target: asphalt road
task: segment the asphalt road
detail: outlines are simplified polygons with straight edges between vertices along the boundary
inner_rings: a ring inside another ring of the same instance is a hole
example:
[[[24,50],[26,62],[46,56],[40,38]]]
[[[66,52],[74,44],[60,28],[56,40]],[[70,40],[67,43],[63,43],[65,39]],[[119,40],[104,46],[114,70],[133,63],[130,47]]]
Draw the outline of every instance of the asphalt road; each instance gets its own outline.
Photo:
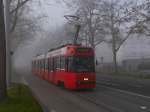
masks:
[[[25,78],[26,83],[28,84],[40,102],[45,108],[45,111],[50,112],[150,112],[150,97],[137,93],[128,91],[126,90],[121,90],[113,86],[108,85],[100,83],[97,83],[97,87],[93,90],[71,91],[61,88],[41,79],[35,76],[31,75]]]
[[[103,75],[97,74],[97,83],[105,86],[114,88],[130,92],[146,96],[149,96],[150,98],[150,80],[144,79],[137,79],[132,77],[126,76],[119,76]]]

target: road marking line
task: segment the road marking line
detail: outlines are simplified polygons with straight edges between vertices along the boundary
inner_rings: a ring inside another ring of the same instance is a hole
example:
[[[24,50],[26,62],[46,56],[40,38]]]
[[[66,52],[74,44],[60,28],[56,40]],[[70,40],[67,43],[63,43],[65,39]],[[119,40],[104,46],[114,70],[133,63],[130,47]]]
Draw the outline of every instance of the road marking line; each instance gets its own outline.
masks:
[[[110,89],[111,89],[124,93],[132,95],[141,97],[150,99],[150,97],[148,96],[143,95],[136,93],[131,92],[119,89],[106,86],[102,85],[99,85]]]
[[[148,108],[145,106],[141,106],[139,107],[143,110],[146,110]]]
[[[112,83],[108,82],[102,82],[102,84],[110,85],[114,86],[118,86],[119,84]],[[99,81],[98,83],[100,83]]]
[[[57,112],[55,110],[51,110],[51,112]]]
[[[105,84],[115,85],[114,86],[116,85],[117,86],[122,84],[114,83],[113,83],[109,81],[105,80],[100,80],[102,81],[98,81],[97,83],[101,83],[101,82]],[[129,86],[138,88],[142,88],[143,86],[142,85],[138,85],[128,84]]]
[[[107,104],[103,102],[97,102],[96,99],[91,98],[93,97],[89,98],[91,97],[85,98],[85,96],[83,95],[77,94],[77,96],[78,96],[85,100],[90,101],[90,102],[100,106],[108,110],[109,109],[111,111],[120,112],[124,112],[124,111],[120,109],[113,106]]]
[[[144,86],[140,85],[128,84],[129,86],[138,88],[142,88]]]

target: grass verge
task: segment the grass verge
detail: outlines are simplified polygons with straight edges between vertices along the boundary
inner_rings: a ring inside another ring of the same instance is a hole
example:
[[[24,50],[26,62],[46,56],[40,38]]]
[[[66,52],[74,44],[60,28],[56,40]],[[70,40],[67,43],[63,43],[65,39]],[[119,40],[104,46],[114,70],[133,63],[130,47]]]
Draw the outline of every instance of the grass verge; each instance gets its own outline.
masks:
[[[41,107],[36,100],[32,95],[30,90],[27,86],[20,84],[13,84],[11,88],[8,91],[8,97],[2,101],[0,103],[0,112],[42,112],[42,108]]]

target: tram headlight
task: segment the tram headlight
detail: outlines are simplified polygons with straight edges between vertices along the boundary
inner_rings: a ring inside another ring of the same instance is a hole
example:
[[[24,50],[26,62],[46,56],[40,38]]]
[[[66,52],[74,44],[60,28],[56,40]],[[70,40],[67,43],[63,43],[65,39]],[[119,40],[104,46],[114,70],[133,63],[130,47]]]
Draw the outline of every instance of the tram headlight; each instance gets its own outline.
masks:
[[[88,78],[84,78],[84,81],[88,81],[89,79]]]

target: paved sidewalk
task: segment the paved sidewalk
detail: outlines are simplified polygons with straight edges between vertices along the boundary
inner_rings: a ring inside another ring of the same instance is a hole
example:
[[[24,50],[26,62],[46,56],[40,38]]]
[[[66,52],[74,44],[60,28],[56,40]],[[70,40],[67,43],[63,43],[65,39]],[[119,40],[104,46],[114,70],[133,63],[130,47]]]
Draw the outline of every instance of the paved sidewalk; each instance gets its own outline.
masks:
[[[72,93],[72,92],[61,88],[39,78],[31,75],[31,76],[26,77],[26,80],[29,86],[32,90],[33,94],[35,95],[42,105],[42,107],[44,107],[45,112],[107,112],[94,104],[90,102],[88,102],[84,100],[73,94]]]

